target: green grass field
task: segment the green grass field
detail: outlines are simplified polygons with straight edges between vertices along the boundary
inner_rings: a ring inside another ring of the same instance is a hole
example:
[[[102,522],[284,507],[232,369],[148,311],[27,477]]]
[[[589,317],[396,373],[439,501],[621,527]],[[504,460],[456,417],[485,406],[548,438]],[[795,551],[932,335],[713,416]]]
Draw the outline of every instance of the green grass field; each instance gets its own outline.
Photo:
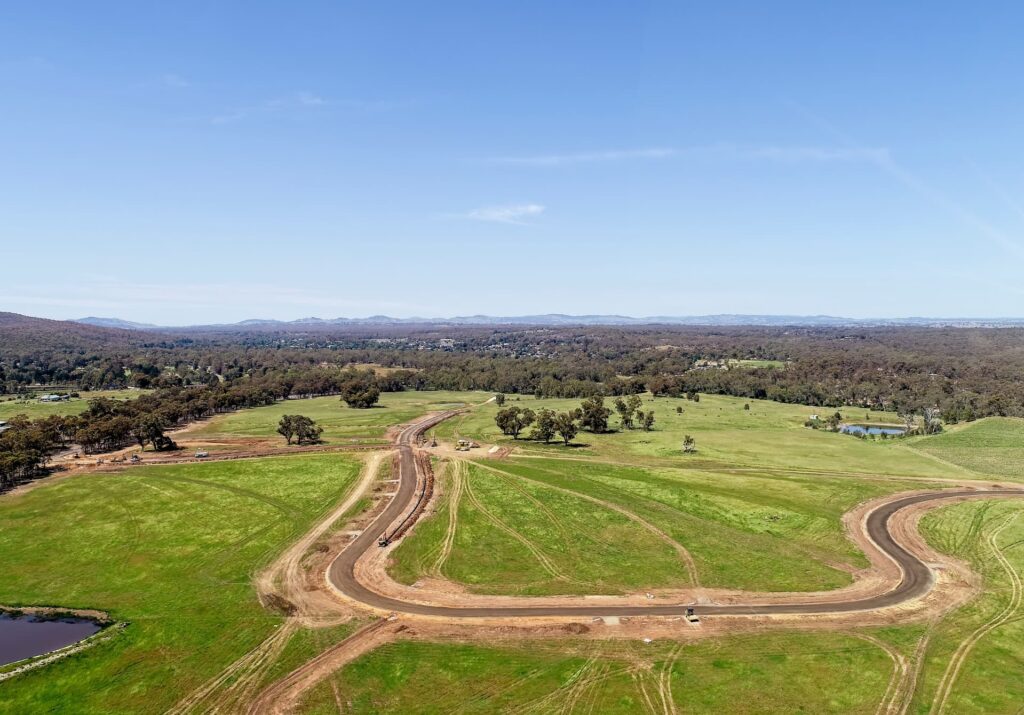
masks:
[[[395,551],[392,574],[407,584],[426,576],[443,576],[482,593],[550,594],[617,593],[691,585],[769,591],[800,591],[838,588],[851,582],[851,572],[867,564],[843,532],[841,515],[866,499],[930,484],[922,479],[964,478],[966,469],[922,450],[935,438],[877,441],[804,428],[803,423],[814,408],[717,396],[703,396],[699,402],[646,396],[643,408],[657,413],[654,431],[624,430],[601,434],[580,433],[573,447],[507,438],[494,425],[495,403],[485,404],[436,428],[440,437],[466,437],[516,447],[510,458],[496,461],[478,458],[475,464],[441,477],[445,492],[436,515],[428,519]],[[522,399],[510,403],[532,408],[571,409],[579,401]],[[843,416],[852,421],[883,423],[897,419],[892,413],[857,410]],[[680,444],[687,433],[696,437],[698,452],[683,455]],[[692,557],[692,567],[682,562],[672,544],[683,546]],[[656,527],[657,534],[640,524],[640,520]]]
[[[201,438],[236,437],[267,438],[284,440],[275,432],[279,421],[284,414],[300,414],[311,418],[324,428],[322,439],[327,443],[333,443],[371,439],[382,439],[390,426],[401,424],[427,412],[481,402],[489,398],[489,394],[477,392],[422,392],[383,393],[377,406],[367,409],[351,409],[337,396],[282,401],[273,405],[217,416],[198,426],[191,434]]]
[[[742,467],[771,468],[778,471],[827,473],[848,476],[868,476],[964,477],[964,471],[917,450],[934,438],[899,440],[861,440],[853,436],[804,428],[803,423],[812,414],[828,415],[835,410],[723,396],[702,395],[699,402],[645,395],[642,409],[655,411],[654,431],[629,430],[597,435],[582,431],[574,441],[578,445],[568,450],[561,444],[546,445],[522,439],[515,441],[501,434],[493,420],[498,407],[492,403],[475,408],[471,413],[438,426],[438,436],[466,436],[490,443],[515,446],[525,453],[597,458],[608,461],[719,469]],[[860,423],[886,423],[899,421],[894,413],[847,409],[841,411],[845,420]],[[544,407],[559,411],[579,406],[579,400],[539,400],[529,396],[516,401],[513,397],[507,404],[536,409]],[[697,453],[683,456],[680,446],[686,433],[696,438]],[[618,429],[618,417],[610,418],[610,427]]]
[[[694,575],[668,541],[681,545],[691,554],[701,586],[773,591],[834,589],[851,582],[850,572],[866,565],[864,557],[842,533],[841,515],[866,498],[920,485],[916,483],[882,482],[812,475],[782,475],[752,472],[725,474],[702,470],[620,465],[592,461],[527,458],[475,463],[440,477],[445,487],[438,511],[396,549],[392,574],[399,580],[409,584],[424,576],[440,575],[465,584],[476,592],[542,595],[580,593],[616,593],[694,585]],[[453,500],[457,500],[453,542],[446,556],[443,545],[451,527]],[[639,523],[639,519],[658,528],[660,536]]]
[[[260,642],[283,621],[259,606],[251,580],[253,574],[300,535],[348,491],[360,469],[360,461],[337,455],[314,455],[162,467],[141,467],[117,474],[74,477],[0,499],[0,551],[3,555],[0,602],[6,605],[46,605],[101,609],[132,625],[109,641],[56,664],[3,683],[0,712],[61,712],[92,713],[161,713]],[[312,656],[319,644],[311,641],[304,649]]]
[[[1021,601],[1021,580],[1024,576],[1024,499],[965,502],[930,513],[922,521],[921,528],[928,541],[938,549],[966,560],[984,578],[982,595],[929,629],[923,669],[911,713],[932,713],[933,704],[946,693],[946,713],[1020,713],[1024,700],[1024,607]],[[960,648],[972,643],[955,678],[950,676]]]
[[[477,593],[529,595],[620,593],[694,585],[771,591],[832,589],[844,585],[867,561],[843,534],[840,516],[861,501],[881,494],[937,484],[944,478],[1024,478],[1024,420],[989,419],[955,427],[940,436],[872,442],[802,427],[813,408],[706,395],[698,402],[645,396],[644,409],[656,410],[655,430],[579,435],[576,446],[546,445],[499,435],[488,393],[414,392],[382,395],[383,408],[353,411],[334,397],[293,401],[218,417],[202,425],[196,435],[271,438],[281,413],[306,414],[324,424],[327,441],[382,437],[389,426],[456,404],[477,404],[471,413],[438,426],[438,437],[467,436],[516,448],[508,459],[492,460],[477,452],[438,465],[440,503],[395,550],[391,574],[406,584],[428,576],[452,579]],[[332,455],[298,456],[133,469],[117,474],[73,477],[0,498],[0,604],[98,608],[132,624],[109,641],[57,664],[3,683],[0,712],[49,712],[73,701],[76,713],[162,712],[269,636],[283,620],[258,605],[251,577],[342,497],[360,471],[357,459]],[[367,654],[309,693],[301,713],[337,712],[339,696],[349,712],[662,712],[668,698],[683,712],[876,712],[894,670],[889,651],[911,660],[921,651],[924,660],[909,712],[928,713],[938,694],[948,692],[947,713],[1017,712],[1024,699],[1024,616],[1014,575],[1024,574],[1024,502],[972,502],[931,512],[921,528],[935,547],[969,561],[984,577],[984,596],[936,624],[826,634],[783,632],[716,639],[689,644],[579,640],[477,645],[399,641]],[[259,682],[278,678],[344,636],[353,626],[296,633]],[[961,645],[980,633],[954,680],[943,679]],[[535,400],[531,396],[510,404],[566,410],[579,400]],[[850,422],[889,422],[894,414],[843,411]],[[684,456],[679,447],[685,433],[697,438],[698,453]]]
[[[339,712],[337,697],[341,697],[346,713],[415,713],[419,714],[519,712],[524,713],[610,713],[667,712],[666,700],[684,712],[709,713],[874,713],[892,671],[892,662],[882,648],[848,634],[787,634],[714,640],[679,646],[671,642],[602,642],[569,640],[489,647],[447,643],[398,642],[379,648],[354,662],[309,693],[300,711],[313,715]]]
[[[993,477],[1001,479],[1024,479],[1024,419],[991,417],[974,422],[955,426],[942,434],[926,438],[916,438],[910,442],[914,447],[929,455],[972,471],[978,474],[978,478]]]
[[[133,399],[147,392],[146,390],[129,390],[109,390],[103,391],[81,392],[79,398],[73,398],[66,401],[50,403],[43,403],[34,397],[28,400],[12,399],[0,399],[0,420],[7,420],[16,415],[23,414],[33,419],[46,417],[52,415],[69,415],[82,413],[88,406],[89,400],[101,397],[119,400]],[[39,395],[48,393],[40,391]]]

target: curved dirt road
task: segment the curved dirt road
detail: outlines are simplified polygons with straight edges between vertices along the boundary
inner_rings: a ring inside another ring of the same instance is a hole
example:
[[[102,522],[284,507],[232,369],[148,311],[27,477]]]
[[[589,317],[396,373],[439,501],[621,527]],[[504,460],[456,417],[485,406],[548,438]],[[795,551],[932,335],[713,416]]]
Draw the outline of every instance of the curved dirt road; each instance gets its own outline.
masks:
[[[901,568],[901,578],[896,587],[882,594],[856,600],[819,602],[810,599],[805,602],[759,604],[699,605],[692,603],[653,605],[558,605],[457,607],[408,602],[378,593],[361,584],[355,575],[356,562],[369,549],[377,549],[377,538],[404,513],[408,513],[416,497],[417,473],[412,445],[420,434],[458,412],[451,411],[429,416],[403,428],[396,440],[400,455],[399,489],[391,503],[331,564],[326,576],[333,587],[349,598],[377,609],[409,614],[459,619],[564,616],[568,617],[635,616],[679,616],[691,607],[700,615],[732,615],[833,614],[872,610],[896,605],[926,595],[933,585],[933,575],[929,566],[895,540],[888,528],[890,518],[900,510],[925,502],[956,498],[1024,496],[1024,489],[995,489],[987,490],[953,489],[910,495],[883,503],[867,514],[865,527],[867,534],[882,552]]]

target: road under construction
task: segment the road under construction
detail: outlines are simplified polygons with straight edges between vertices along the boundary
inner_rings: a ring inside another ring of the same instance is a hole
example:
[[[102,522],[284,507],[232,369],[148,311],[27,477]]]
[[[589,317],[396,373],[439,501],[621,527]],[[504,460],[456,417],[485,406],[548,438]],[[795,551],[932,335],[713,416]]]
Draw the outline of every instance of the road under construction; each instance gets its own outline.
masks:
[[[609,598],[596,605],[537,603],[509,604],[507,599],[496,605],[454,605],[405,600],[378,592],[358,579],[357,563],[368,551],[393,544],[413,526],[430,500],[433,482],[429,456],[416,448],[417,439],[428,430],[459,412],[454,410],[427,416],[402,428],[394,439],[398,450],[399,486],[389,505],[329,564],[327,578],[332,587],[345,597],[376,610],[398,613],[455,619],[484,619],[548,617],[684,616],[694,611],[698,615],[758,616],[839,614],[879,609],[898,605],[927,595],[936,580],[932,568],[903,545],[890,529],[891,518],[902,510],[922,504],[969,498],[1024,497],[1024,489],[996,487],[981,489],[943,489],[893,497],[876,505],[867,513],[862,525],[867,538],[900,569],[900,578],[894,586],[881,593],[841,600],[810,593],[802,600],[767,603],[733,603],[723,604],[686,602],[638,605]]]

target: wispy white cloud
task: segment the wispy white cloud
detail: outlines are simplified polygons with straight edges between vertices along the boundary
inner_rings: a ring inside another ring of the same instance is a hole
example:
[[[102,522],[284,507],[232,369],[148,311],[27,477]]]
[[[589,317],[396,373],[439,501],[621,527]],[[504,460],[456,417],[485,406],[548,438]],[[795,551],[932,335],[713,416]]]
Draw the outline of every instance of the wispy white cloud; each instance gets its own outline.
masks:
[[[664,159],[683,157],[705,157],[735,160],[765,160],[783,162],[849,162],[876,163],[888,160],[889,152],[884,148],[770,145],[762,146],[748,146],[729,144],[714,144],[714,145],[673,148],[669,147],[609,150],[572,153],[489,157],[487,163],[539,167],[555,167],[579,164]]]
[[[482,207],[460,214],[448,214],[447,218],[454,218],[519,225],[528,225],[527,219],[539,217],[546,209],[544,205],[533,203],[517,204],[495,205]]]

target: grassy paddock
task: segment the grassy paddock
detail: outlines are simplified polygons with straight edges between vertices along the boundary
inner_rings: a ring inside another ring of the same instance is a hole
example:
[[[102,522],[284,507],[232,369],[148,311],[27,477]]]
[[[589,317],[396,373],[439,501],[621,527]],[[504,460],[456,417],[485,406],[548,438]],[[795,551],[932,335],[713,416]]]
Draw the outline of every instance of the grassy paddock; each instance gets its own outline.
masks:
[[[980,635],[964,659],[958,676],[952,681],[944,713],[1019,713],[1024,697],[1024,608],[1019,599],[1019,580],[1024,577],[1024,499],[1012,500],[971,501],[940,509],[926,515],[921,523],[922,532],[937,549],[968,561],[984,578],[984,593],[934,626],[929,632],[929,641],[918,689],[910,713],[928,713],[959,646]],[[996,556],[997,552],[1005,559],[1005,564]]]
[[[988,475],[1002,479],[1024,479],[1024,419],[992,417],[954,426],[942,434],[925,438],[915,438],[909,442],[916,448],[927,454],[977,473],[980,479]]]
[[[387,645],[360,658],[309,693],[300,711],[312,715],[338,712],[336,693],[340,693],[350,713],[400,712],[405,713],[581,712],[628,713],[664,710],[663,696],[684,712],[723,713],[803,712],[808,713],[874,713],[893,666],[884,650],[850,635],[788,633],[707,641],[680,646],[663,640],[652,643],[575,641],[543,642],[493,647],[446,643],[399,642]]]
[[[361,466],[357,460],[336,455],[314,455],[203,464],[137,468],[123,473],[72,478],[0,499],[0,552],[3,556],[0,602],[9,605],[54,605],[105,610],[131,625],[111,640],[58,663],[4,683],[1,711],[9,712],[58,712],[75,703],[75,713],[160,713],[263,640],[282,621],[259,606],[251,580],[253,574],[302,533],[352,486]]]
[[[391,573],[406,584],[433,573],[465,584],[476,592],[529,594],[614,593],[692,585],[693,577],[671,546],[622,513],[623,509],[657,528],[691,553],[700,583],[705,586],[773,591],[832,589],[850,583],[850,572],[867,564],[864,556],[844,535],[840,516],[858,503],[872,497],[921,484],[751,472],[723,474],[710,471],[626,465],[577,460],[524,458],[474,464],[444,474],[445,493],[438,510],[397,548]],[[455,539],[446,558],[441,557],[455,511]],[[460,495],[453,511],[453,494]]]
[[[300,414],[314,419],[324,430],[322,438],[327,443],[367,439],[383,439],[388,428],[408,421],[427,412],[478,403],[490,398],[490,394],[478,392],[409,391],[396,393],[382,393],[379,405],[366,409],[349,408],[338,396],[283,401],[269,406],[249,409],[213,417],[192,431],[193,435],[206,438],[229,437],[284,439],[275,432],[279,421],[284,414]]]
[[[514,440],[501,434],[493,420],[498,407],[492,403],[475,408],[472,413],[440,425],[436,432],[442,437],[466,436],[488,442],[514,446],[526,453],[583,456],[608,460],[679,466],[760,467],[863,476],[885,475],[904,476],[963,476],[963,471],[942,463],[908,447],[912,443],[916,446],[935,438],[919,440],[861,440],[853,436],[804,428],[803,423],[812,414],[829,415],[827,409],[723,396],[702,395],[700,401],[644,395],[642,409],[655,411],[654,431],[619,430],[619,420],[614,414],[609,421],[613,431],[605,434],[580,433],[574,441],[576,446],[568,450],[560,444],[545,445],[524,439]],[[523,396],[517,401],[512,396],[507,404],[535,409],[546,408],[560,411],[578,407],[580,400],[540,399]],[[843,418],[852,422],[874,424],[898,421],[896,414],[860,409],[842,409]],[[696,439],[697,453],[683,456],[680,446],[687,433]],[[612,401],[606,398],[609,409]]]
[[[149,391],[146,390],[108,390],[102,391],[80,392],[78,398],[72,398],[67,401],[48,403],[39,402],[38,395],[50,394],[44,390],[29,400],[11,399],[0,399],[0,420],[7,420],[16,415],[23,414],[33,419],[56,415],[74,415],[85,411],[90,400],[102,397],[118,400],[131,400]]]

